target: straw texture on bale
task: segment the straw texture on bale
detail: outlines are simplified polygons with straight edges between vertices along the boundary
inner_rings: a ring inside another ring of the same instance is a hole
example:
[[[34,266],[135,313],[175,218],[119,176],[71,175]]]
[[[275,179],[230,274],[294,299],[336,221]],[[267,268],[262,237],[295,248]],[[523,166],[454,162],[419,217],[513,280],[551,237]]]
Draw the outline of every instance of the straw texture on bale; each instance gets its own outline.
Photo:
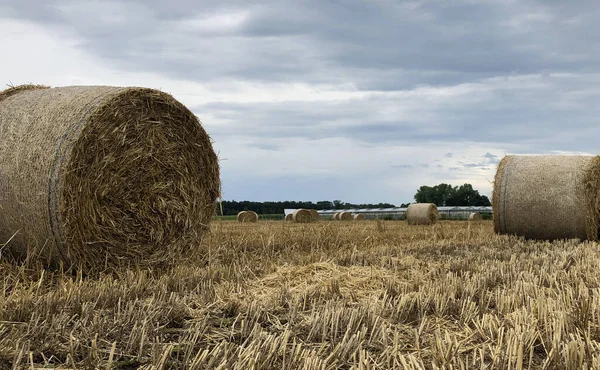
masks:
[[[480,221],[482,220],[482,216],[481,214],[477,212],[472,212],[474,213],[470,213],[469,217],[469,221]]]
[[[529,239],[549,240],[578,238],[582,240],[598,240],[598,232],[600,216],[600,156],[558,156],[507,156],[500,162],[495,176],[493,196],[494,228],[497,233],[522,236]]]
[[[252,211],[242,211],[238,213],[236,218],[238,222],[254,223],[258,221],[258,215],[256,212]]]
[[[293,218],[294,222],[299,223],[309,223],[314,221],[313,217],[310,211],[306,209],[296,209],[293,214]]]
[[[353,217],[351,213],[349,212],[340,212],[338,218],[341,221],[352,221],[353,219]]]
[[[365,220],[365,215],[363,214],[354,214],[353,217],[355,221],[360,221]]]
[[[285,217],[285,221],[294,221],[293,218],[293,214],[291,213],[287,214]]]
[[[315,210],[313,209],[308,210],[310,211],[313,218],[313,221],[317,222],[318,220],[319,222],[320,217],[319,213]]]
[[[406,213],[406,220],[409,225],[430,225],[435,224],[438,220],[438,213],[437,206],[432,203],[415,203],[408,206]]]
[[[220,191],[218,160],[208,135],[192,112],[168,94],[153,89],[98,86],[77,86],[54,88],[32,85],[25,85],[0,92],[0,241],[10,241],[6,248],[19,255],[43,259],[49,262],[100,269],[118,264],[158,264],[197,245],[215,212],[215,203]]]
[[[339,220],[339,216],[340,214],[341,213],[337,212],[335,214],[334,212],[333,219],[334,221],[338,221]]]

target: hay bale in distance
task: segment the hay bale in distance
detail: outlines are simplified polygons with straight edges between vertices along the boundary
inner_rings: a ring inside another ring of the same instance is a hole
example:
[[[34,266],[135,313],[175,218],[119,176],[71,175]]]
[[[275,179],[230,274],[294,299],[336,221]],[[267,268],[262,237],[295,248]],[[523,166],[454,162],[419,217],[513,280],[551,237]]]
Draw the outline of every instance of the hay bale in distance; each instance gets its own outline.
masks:
[[[286,215],[284,220],[287,221],[294,221],[293,218],[293,214],[291,213]]]
[[[242,211],[238,213],[236,218],[238,222],[253,223],[257,222],[258,220],[258,215],[256,212],[252,211]]]
[[[338,218],[341,221],[352,221],[353,219],[353,217],[351,213],[349,212],[340,212]]]
[[[294,222],[299,223],[309,223],[314,221],[313,217],[310,211],[306,209],[297,209],[293,214],[293,218]]]
[[[316,222],[320,220],[320,216],[318,212],[316,210],[312,209],[308,210],[310,211],[313,218],[313,222],[314,221]]]
[[[474,212],[470,214],[468,220],[471,221],[481,221],[483,219],[481,214],[477,212]]]
[[[23,85],[0,92],[0,240],[6,241],[15,235],[6,248],[20,257],[26,254],[43,262],[81,265],[86,272],[124,264],[158,265],[175,255],[181,255],[198,244],[215,212],[215,204],[220,191],[219,165],[209,137],[194,114],[170,95],[153,89],[98,86],[78,86],[51,88],[34,85]]]
[[[354,213],[353,218],[356,221],[360,221],[365,220],[365,215],[363,214],[355,214]]]
[[[435,224],[438,220],[438,213],[437,206],[432,203],[416,203],[414,204],[410,204],[406,212],[406,220],[409,225],[430,225]]]
[[[334,213],[333,218],[334,221],[339,221],[339,217],[340,213],[339,212],[335,212],[337,213]]]
[[[494,214],[494,228],[496,233],[522,236],[529,239],[549,240],[578,238],[584,240],[598,240],[600,217],[598,206],[600,187],[600,156],[505,156],[499,164],[494,181],[494,189],[492,198]]]

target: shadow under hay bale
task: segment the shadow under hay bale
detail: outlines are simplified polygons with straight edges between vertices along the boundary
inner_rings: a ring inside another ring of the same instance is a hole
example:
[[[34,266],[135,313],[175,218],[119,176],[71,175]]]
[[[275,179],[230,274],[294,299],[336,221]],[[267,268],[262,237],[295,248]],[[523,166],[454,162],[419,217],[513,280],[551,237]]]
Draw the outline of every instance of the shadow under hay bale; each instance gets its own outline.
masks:
[[[15,254],[53,263],[63,262],[67,265],[81,265],[87,272],[117,265],[132,264],[157,266],[197,245],[213,217],[220,186],[218,161],[209,137],[194,114],[170,95],[153,89],[98,86],[77,86],[53,88],[33,85],[25,85],[0,92],[0,207],[0,239],[5,242],[15,235],[6,248]]]
[[[406,213],[406,220],[409,225],[431,225],[437,223],[438,219],[438,213],[437,206],[432,203],[415,203],[408,206]]]
[[[255,223],[257,222],[259,217],[257,213],[253,211],[242,211],[237,214],[236,218],[238,222],[249,223]]]
[[[297,209],[293,214],[293,218],[294,222],[299,223],[308,223],[313,222],[313,217],[310,211],[306,209]]]
[[[477,212],[474,212],[470,214],[468,220],[471,221],[481,221],[483,218],[481,214]]]
[[[494,229],[496,233],[522,236],[529,239],[549,240],[578,238],[584,240],[598,240],[598,232],[600,217],[599,211],[600,171],[600,156],[505,156],[500,163],[496,173],[492,198],[494,214]]]
[[[351,213],[347,212],[341,212],[340,214],[339,212],[338,219],[341,221],[352,221],[353,219],[353,217]]]

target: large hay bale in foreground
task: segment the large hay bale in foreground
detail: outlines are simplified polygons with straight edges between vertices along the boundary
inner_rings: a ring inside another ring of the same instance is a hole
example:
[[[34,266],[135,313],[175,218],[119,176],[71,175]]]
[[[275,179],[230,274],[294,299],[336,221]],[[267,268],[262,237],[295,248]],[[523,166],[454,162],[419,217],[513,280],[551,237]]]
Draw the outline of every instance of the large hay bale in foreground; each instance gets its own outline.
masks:
[[[470,213],[468,220],[471,221],[481,221],[483,219],[481,214],[477,212],[472,212],[474,213]]]
[[[256,212],[252,211],[242,211],[237,214],[236,218],[238,222],[251,223],[256,223],[258,220],[258,215]]]
[[[296,209],[293,214],[293,218],[294,222],[299,223],[308,223],[313,222],[313,217],[310,211],[306,209]]]
[[[355,214],[354,213],[353,218],[356,221],[360,221],[365,220],[365,215],[363,214]]]
[[[308,210],[310,211],[313,218],[313,222],[314,221],[316,222],[320,220],[320,216],[318,212],[316,210],[312,209]]]
[[[430,225],[435,224],[438,220],[438,213],[437,206],[432,203],[415,203],[408,206],[406,213],[406,220],[409,225]]]
[[[339,213],[338,218],[341,221],[352,221],[353,219],[353,217],[351,213],[349,212],[344,212],[346,211]]]
[[[493,196],[494,228],[497,233],[523,236],[530,239],[550,240],[575,238],[597,240],[599,224],[600,156],[507,156],[500,162],[495,176]]]
[[[4,242],[15,236],[6,247],[16,254],[39,258],[49,262],[82,265],[87,271],[124,264],[157,265],[196,246],[215,213],[220,186],[218,161],[209,137],[194,114],[168,94],[153,89],[98,86],[80,86],[53,88],[27,85],[0,91],[0,240]]]
[[[293,214],[291,213],[286,215],[284,220],[287,221],[294,221],[293,218]]]

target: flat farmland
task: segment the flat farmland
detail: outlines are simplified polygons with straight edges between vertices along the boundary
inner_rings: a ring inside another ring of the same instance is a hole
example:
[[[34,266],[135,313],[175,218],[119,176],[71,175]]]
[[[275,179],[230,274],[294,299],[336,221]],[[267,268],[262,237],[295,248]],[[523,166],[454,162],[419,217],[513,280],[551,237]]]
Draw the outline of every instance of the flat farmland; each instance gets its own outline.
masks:
[[[93,277],[46,270],[31,264],[0,263],[2,286],[0,318],[0,365],[5,368],[202,369],[522,369],[534,368],[559,369],[600,368],[600,246],[596,243],[575,241],[538,242],[494,234],[491,220],[473,223],[445,221],[433,226],[410,226],[398,221],[329,222],[300,224],[278,221],[259,221],[256,225],[216,220],[195,253],[166,271],[128,269]]]

